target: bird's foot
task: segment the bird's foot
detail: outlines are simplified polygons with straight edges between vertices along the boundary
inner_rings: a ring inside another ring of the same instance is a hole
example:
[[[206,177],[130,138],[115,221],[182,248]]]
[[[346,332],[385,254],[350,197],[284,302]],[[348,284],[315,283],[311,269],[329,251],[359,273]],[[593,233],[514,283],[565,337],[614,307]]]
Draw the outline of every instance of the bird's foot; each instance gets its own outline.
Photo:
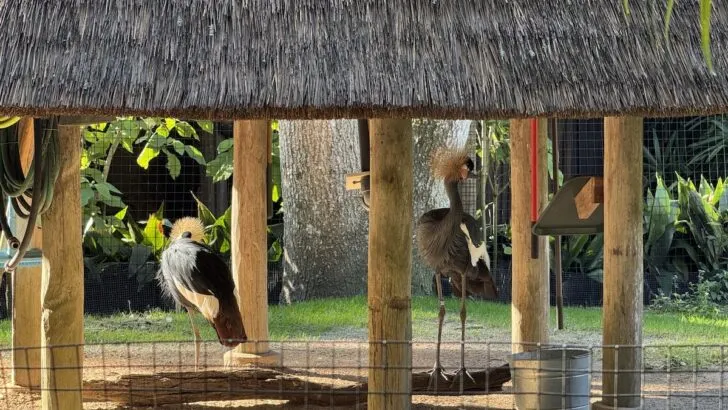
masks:
[[[450,382],[450,377],[447,376],[445,371],[440,365],[435,365],[432,370],[428,372],[429,376],[428,387],[428,391],[437,391],[438,388],[442,389],[444,387]]]
[[[456,371],[452,379],[451,388],[455,388],[460,389],[463,391],[473,387],[477,387],[477,383],[467,370],[463,367]]]

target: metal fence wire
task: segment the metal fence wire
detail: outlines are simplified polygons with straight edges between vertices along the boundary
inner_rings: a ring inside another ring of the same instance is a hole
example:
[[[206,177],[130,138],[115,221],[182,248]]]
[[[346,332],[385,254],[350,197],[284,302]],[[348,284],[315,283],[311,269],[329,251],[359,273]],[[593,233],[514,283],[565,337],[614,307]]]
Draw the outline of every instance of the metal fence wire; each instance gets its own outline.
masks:
[[[151,407],[173,408],[185,404],[196,404],[202,408],[364,408],[371,395],[407,395],[416,408],[477,408],[481,409],[548,408],[588,408],[588,404],[616,398],[604,392],[605,378],[611,378],[614,386],[620,383],[620,378],[636,377],[640,388],[633,395],[635,403],[646,409],[682,409],[687,408],[724,409],[728,407],[728,350],[726,345],[668,345],[610,346],[566,344],[545,346],[523,346],[531,352],[510,356],[512,345],[508,342],[468,342],[466,348],[466,366],[475,381],[461,387],[443,383],[428,387],[428,371],[432,369],[434,342],[406,342],[412,354],[412,366],[400,369],[384,366],[383,371],[397,371],[412,379],[412,390],[400,391],[390,386],[381,392],[368,389],[368,349],[377,343],[358,340],[281,340],[268,342],[271,350],[277,354],[276,363],[256,364],[231,368],[224,364],[224,349],[217,343],[204,343],[201,367],[196,371],[191,357],[192,341],[104,344],[58,347],[54,349],[72,349],[83,355],[83,392],[84,408]],[[8,388],[12,372],[35,372],[38,368],[11,368],[10,357],[13,351],[0,350],[2,386],[0,390],[0,407],[9,409],[36,408],[40,391]],[[615,373],[604,370],[602,360],[605,350],[614,349],[617,357],[630,351],[636,351],[641,363],[632,370]],[[443,362],[447,371],[456,371],[460,344],[442,342]],[[24,349],[13,354],[28,354],[33,349]],[[67,368],[66,377],[79,373]],[[620,401],[631,394],[622,391]]]
[[[193,341],[140,341],[169,338],[148,332],[151,328],[168,330],[176,326],[172,302],[162,296],[153,276],[158,269],[156,241],[168,232],[171,220],[207,212],[212,219],[224,218],[231,201],[230,175],[232,123],[165,119],[123,120],[83,127],[81,198],[83,208],[84,294],[87,329],[106,319],[105,329],[92,329],[100,341],[102,332],[115,327],[130,330],[129,342],[54,347],[44,365],[49,367],[54,353],[65,349],[84,357],[82,369],[58,369],[54,374],[83,378],[85,408],[156,407],[195,403],[200,408],[231,407],[362,408],[373,395],[407,395],[418,408],[531,408],[536,401],[551,402],[555,408],[577,408],[580,402],[612,401],[609,386],[637,383],[641,387],[632,401],[646,408],[689,408],[728,409],[727,345],[684,345],[602,346],[596,341],[554,339],[564,344],[526,347],[537,351],[533,356],[511,356],[510,335],[496,334],[486,340],[466,341],[466,366],[474,380],[468,386],[438,384],[430,391],[428,372],[432,369],[435,344],[425,338],[403,343],[412,353],[411,367],[369,369],[369,349],[382,342],[353,338],[349,340],[272,340],[269,347],[277,354],[253,367],[226,367],[225,348],[216,341],[202,342],[201,368],[195,369]],[[644,119],[643,153],[645,302],[670,310],[683,306],[723,314],[728,303],[728,190],[725,186],[728,169],[728,116]],[[491,176],[498,180],[498,194],[480,192],[483,182],[472,178],[459,186],[465,208],[472,215],[484,214],[480,200],[490,201],[499,244],[491,258],[501,301],[510,301],[511,277],[508,224],[510,216],[509,164],[507,160],[494,166]],[[569,305],[601,305],[601,235],[564,236],[562,245],[565,304]],[[557,150],[564,181],[577,176],[603,176],[603,119],[557,121]],[[16,378],[35,379],[42,368],[26,364],[36,363],[40,347],[0,349],[0,409],[38,408],[39,390],[10,388]],[[278,304],[283,280],[281,256],[285,246],[279,214],[269,220],[268,304]],[[366,377],[376,370],[412,375],[411,389],[370,391]],[[637,357],[635,368],[616,374],[604,368],[605,351],[617,358]],[[448,372],[457,371],[460,343],[442,342],[442,360]],[[6,274],[0,287],[1,318],[13,317],[10,276]],[[154,138],[159,138],[162,125],[166,128],[165,149],[149,149]],[[147,237],[128,235],[129,224],[137,224]],[[126,320],[119,324],[106,315],[124,311]],[[37,256],[30,253],[25,266],[40,266]],[[163,229],[145,229],[151,221],[162,221]],[[705,221],[703,226],[687,225],[680,220]],[[0,144],[19,146],[18,140],[4,139]],[[215,245],[225,255],[224,237]],[[722,318],[711,322],[715,326],[726,326]],[[685,295],[709,295],[697,301]],[[499,142],[507,148],[507,133]]]

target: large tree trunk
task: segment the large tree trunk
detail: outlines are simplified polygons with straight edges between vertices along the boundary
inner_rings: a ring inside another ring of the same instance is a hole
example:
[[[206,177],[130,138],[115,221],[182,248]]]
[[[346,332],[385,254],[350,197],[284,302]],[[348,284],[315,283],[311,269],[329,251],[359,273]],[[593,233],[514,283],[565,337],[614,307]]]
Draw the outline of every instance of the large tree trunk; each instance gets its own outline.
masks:
[[[346,191],[344,186],[345,174],[360,171],[357,121],[353,120],[326,121],[280,121],[280,142],[282,186],[284,206],[284,278],[282,300],[288,302],[319,297],[349,296],[366,293],[368,215],[362,205],[359,191]],[[413,227],[419,217],[430,209],[449,206],[441,181],[433,180],[429,168],[430,153],[437,147],[443,145],[461,147],[466,143],[472,121],[413,120],[414,152],[414,214]],[[413,241],[413,295],[430,293],[433,273],[418,256]]]
[[[413,121],[414,151],[414,197],[413,228],[420,216],[431,209],[448,207],[449,203],[442,182],[433,179],[429,166],[430,162],[430,156],[434,149],[441,146],[456,147],[463,147],[467,142],[472,121],[468,120],[453,121],[421,119]],[[418,295],[431,293],[434,272],[424,262],[418,255],[416,242],[413,242],[413,264],[412,293]]]
[[[282,299],[287,302],[320,297],[336,297],[364,294],[366,288],[368,215],[364,209],[358,192],[345,190],[345,175],[360,168],[357,124],[355,120],[326,121],[281,121],[279,128],[284,219],[284,273]]]

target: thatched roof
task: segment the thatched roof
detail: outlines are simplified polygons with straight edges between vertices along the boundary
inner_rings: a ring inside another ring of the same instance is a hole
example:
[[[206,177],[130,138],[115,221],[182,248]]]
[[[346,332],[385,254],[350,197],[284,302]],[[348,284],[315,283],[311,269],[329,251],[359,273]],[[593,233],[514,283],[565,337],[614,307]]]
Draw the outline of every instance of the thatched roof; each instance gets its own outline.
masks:
[[[697,1],[678,1],[672,21],[670,49],[662,39],[662,20],[666,1],[630,1],[632,16],[625,20],[621,0],[171,0],[77,0],[31,1],[0,0],[0,111],[19,114],[146,114],[217,118],[318,118],[396,116],[419,117],[521,117],[534,115],[587,116],[622,113],[658,115],[728,111],[728,1],[714,1],[712,42],[717,76],[707,72],[700,50]]]

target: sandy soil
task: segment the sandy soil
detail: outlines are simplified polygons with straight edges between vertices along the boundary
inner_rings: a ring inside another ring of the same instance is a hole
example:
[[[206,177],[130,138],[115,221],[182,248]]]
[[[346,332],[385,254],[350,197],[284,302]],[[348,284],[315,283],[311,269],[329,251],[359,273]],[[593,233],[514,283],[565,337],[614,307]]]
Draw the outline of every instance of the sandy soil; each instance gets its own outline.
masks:
[[[728,369],[706,368],[697,371],[661,370],[658,362],[648,365],[654,369],[643,375],[644,404],[646,409],[685,408],[716,409],[728,407]],[[182,370],[191,370],[194,363],[193,344],[186,343],[160,343],[150,344],[86,346],[84,379],[105,379],[117,375]],[[351,380],[366,374],[367,343],[359,341],[322,341],[273,343],[272,348],[282,355],[283,365],[290,368],[306,370],[322,375]],[[506,383],[503,393],[487,395],[449,396],[412,396],[413,409],[439,408],[490,409],[515,409],[510,383]],[[469,368],[473,370],[503,364],[511,346],[506,342],[481,343],[474,341],[468,344],[466,359]],[[289,406],[284,402],[269,400],[247,400],[231,402],[200,402],[182,406],[164,407],[195,409],[234,408],[257,409],[320,408],[312,406]],[[28,409],[39,408],[39,394],[22,389],[8,387],[0,390],[0,409]],[[422,370],[429,369],[433,363],[434,343],[413,343],[413,366]],[[208,369],[222,368],[225,349],[215,342],[203,344],[203,364]],[[453,369],[459,361],[459,347],[457,343],[445,343],[442,354],[443,364],[449,369]],[[592,376],[592,401],[597,401],[601,393],[600,354],[595,350]],[[7,352],[2,352],[2,377],[7,387],[10,365]],[[115,409],[120,407],[112,403],[84,403],[84,409]]]

